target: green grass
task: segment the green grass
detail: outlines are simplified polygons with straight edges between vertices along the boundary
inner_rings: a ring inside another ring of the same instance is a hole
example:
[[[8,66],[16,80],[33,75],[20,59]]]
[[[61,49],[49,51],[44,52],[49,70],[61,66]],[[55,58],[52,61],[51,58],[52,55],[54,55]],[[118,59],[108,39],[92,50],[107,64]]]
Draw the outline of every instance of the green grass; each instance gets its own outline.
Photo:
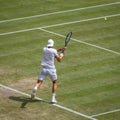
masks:
[[[120,89],[120,80],[119,82],[120,74],[120,55],[103,50],[78,42],[72,40],[68,46],[66,54],[63,59],[62,63],[55,62],[57,70],[58,76],[58,83],[57,96],[58,104],[69,108],[77,111],[86,115],[93,115],[113,110],[120,109],[120,97],[119,93]],[[42,49],[46,44],[48,39],[51,38],[55,40],[55,48],[60,48],[64,43],[64,38],[38,29],[34,30],[6,35],[0,35],[0,83],[13,88],[24,92],[30,94],[33,87],[36,82],[39,72],[42,55]],[[87,118],[74,114],[51,105],[46,103],[34,100],[30,102],[27,97],[5,89],[1,87],[0,90],[0,118],[3,120],[23,120],[27,119],[31,120],[35,119],[36,120],[40,119],[43,120],[87,120]],[[44,29],[50,31],[66,36],[65,35],[70,31],[74,32],[72,38],[86,42],[112,50],[120,53],[120,40],[119,42],[120,34],[120,22],[119,24],[120,15],[115,17],[111,17],[106,21],[103,19],[94,20],[59,26],[46,28]],[[16,0],[10,2],[7,0],[5,1],[0,1],[0,20],[7,20],[17,18],[54,12],[72,9],[111,3],[118,1],[112,0],[103,0],[99,1],[95,0],[89,1],[90,0],[81,1],[77,0],[77,1],[70,0],[66,1],[62,0],[47,0],[43,1],[39,0],[34,1],[34,0],[29,1],[29,0],[20,1]],[[99,17],[109,15],[119,14],[120,10],[119,11],[120,5],[118,4],[116,5],[111,5],[106,7],[102,7],[87,9],[65,13],[50,15],[43,16],[34,18],[24,19],[19,20],[0,23],[0,34],[9,32],[52,25],[87,19]],[[49,101],[51,100],[51,89],[52,85],[50,80],[48,77],[39,91],[38,90],[37,96],[46,100]],[[109,114],[95,117],[96,119],[103,120],[118,120],[120,116],[118,112]],[[29,101],[26,105],[25,108],[21,108],[21,106],[25,101]]]

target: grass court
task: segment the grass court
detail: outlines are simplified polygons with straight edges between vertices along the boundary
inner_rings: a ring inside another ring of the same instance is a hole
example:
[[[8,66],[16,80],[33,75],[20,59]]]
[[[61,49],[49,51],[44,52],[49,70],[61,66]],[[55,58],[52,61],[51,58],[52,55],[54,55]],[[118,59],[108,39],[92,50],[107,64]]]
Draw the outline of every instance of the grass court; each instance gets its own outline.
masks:
[[[117,0],[83,0],[85,1],[77,0],[11,0],[13,1],[5,0],[0,0],[0,66],[0,116],[1,120],[73,120],[119,120],[120,116],[120,2]],[[59,102],[56,104],[66,108],[64,109],[54,105],[47,103],[51,101],[51,88],[52,86],[51,81],[48,77],[43,83],[42,87],[38,90],[37,95],[38,99],[33,100],[29,100],[29,96],[36,82],[39,73],[43,47],[47,45],[47,40],[51,38],[55,41],[55,48],[63,47],[65,36],[69,31],[73,31],[73,35],[67,49],[67,51],[61,63],[55,62],[57,70],[58,78],[57,101]],[[40,97],[44,100],[39,100]],[[73,110],[71,112],[67,109]]]

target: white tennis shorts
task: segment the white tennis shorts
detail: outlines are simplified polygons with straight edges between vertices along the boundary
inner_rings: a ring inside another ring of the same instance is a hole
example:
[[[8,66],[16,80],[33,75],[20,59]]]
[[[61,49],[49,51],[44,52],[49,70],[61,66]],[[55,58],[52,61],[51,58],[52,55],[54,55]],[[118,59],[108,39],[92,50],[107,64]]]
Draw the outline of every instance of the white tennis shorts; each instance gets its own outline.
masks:
[[[42,67],[40,73],[38,77],[38,80],[45,80],[48,75],[51,79],[51,80],[55,81],[53,80],[57,80],[57,78],[56,69],[46,68]]]

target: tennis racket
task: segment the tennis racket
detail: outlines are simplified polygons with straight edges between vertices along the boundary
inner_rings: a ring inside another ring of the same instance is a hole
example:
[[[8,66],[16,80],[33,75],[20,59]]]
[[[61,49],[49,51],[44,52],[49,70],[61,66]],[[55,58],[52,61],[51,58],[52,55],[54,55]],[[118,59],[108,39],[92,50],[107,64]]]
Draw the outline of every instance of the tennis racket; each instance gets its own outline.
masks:
[[[72,35],[72,32],[69,32],[66,37],[65,40],[64,47],[57,50],[59,52],[65,53],[66,47],[68,44]]]
[[[69,32],[66,37],[65,39],[65,43],[64,47],[66,47],[68,44],[72,35],[72,32]]]

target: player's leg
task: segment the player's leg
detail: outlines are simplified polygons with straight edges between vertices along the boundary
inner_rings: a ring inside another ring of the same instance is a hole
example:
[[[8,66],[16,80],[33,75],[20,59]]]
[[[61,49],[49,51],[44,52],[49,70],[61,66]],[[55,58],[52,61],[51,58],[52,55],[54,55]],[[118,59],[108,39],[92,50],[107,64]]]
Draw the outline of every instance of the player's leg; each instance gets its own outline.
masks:
[[[31,96],[31,98],[34,98],[36,94],[37,90],[42,84],[43,80],[45,80],[47,75],[46,72],[47,71],[43,68],[42,67],[39,77],[38,75],[38,80],[32,91]]]
[[[37,90],[41,85],[43,81],[42,80],[38,80],[35,86],[32,91],[31,96],[32,99],[35,97]]]
[[[34,88],[34,89],[38,89],[41,85],[43,81],[44,80],[38,80]]]
[[[52,89],[52,93],[56,93],[57,85],[57,80],[54,80],[53,83]]]
[[[57,84],[57,80],[55,80],[51,83],[53,83],[52,90],[52,102],[54,103],[58,102],[56,100],[56,94]]]
[[[52,102],[55,103],[57,102],[55,97],[56,97],[57,83],[57,78],[56,69],[49,69],[48,72],[52,81]]]

